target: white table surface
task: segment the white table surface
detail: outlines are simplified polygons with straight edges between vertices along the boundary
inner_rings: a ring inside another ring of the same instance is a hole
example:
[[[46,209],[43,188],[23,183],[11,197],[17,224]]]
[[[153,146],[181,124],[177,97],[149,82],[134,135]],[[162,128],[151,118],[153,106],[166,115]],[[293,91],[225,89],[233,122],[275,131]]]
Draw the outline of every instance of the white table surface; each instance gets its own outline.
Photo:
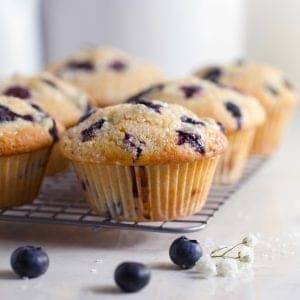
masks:
[[[51,225],[16,224],[9,222],[0,222],[0,300],[7,300],[52,300],[128,299],[247,299],[300,299],[300,213],[299,180],[300,162],[299,158],[300,148],[299,134],[300,128],[300,114],[297,115],[281,150],[218,212],[216,216],[202,232],[187,235],[200,241],[206,252],[214,244],[223,245],[233,243],[249,232],[258,233],[261,240],[256,249],[256,260],[254,264],[253,272],[240,278],[222,278],[200,279],[192,270],[180,271],[175,269],[169,261],[167,248],[178,235],[110,230],[93,231],[93,229]],[[32,280],[17,279],[11,271],[9,261],[11,252],[17,247],[25,244],[42,245],[50,256],[50,266],[48,272],[42,277]],[[152,267],[152,278],[150,284],[141,292],[134,294],[123,294],[114,286],[113,273],[117,264],[127,260],[143,262]]]

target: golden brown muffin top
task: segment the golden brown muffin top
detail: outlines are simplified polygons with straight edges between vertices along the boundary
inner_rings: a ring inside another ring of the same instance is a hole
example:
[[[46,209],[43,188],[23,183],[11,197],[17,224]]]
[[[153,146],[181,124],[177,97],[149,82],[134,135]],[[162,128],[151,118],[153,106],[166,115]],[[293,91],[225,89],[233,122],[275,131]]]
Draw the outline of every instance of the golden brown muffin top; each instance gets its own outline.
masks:
[[[84,115],[90,108],[90,101],[87,95],[77,88],[48,73],[43,73],[35,76],[25,76],[17,75],[5,80],[0,81],[0,94],[8,96],[18,97],[19,98],[36,104],[41,107],[44,111],[48,113],[57,121],[67,128],[76,124],[82,115]]]
[[[251,129],[261,124],[265,119],[265,111],[258,101],[254,97],[246,95],[229,87],[222,85],[213,83],[206,80],[201,80],[195,77],[174,80],[151,87],[143,92],[138,94],[143,97],[155,99],[166,102],[181,105],[190,110],[200,117],[209,117],[214,119],[222,124],[226,131],[234,131],[242,129]]]
[[[109,164],[134,165],[147,165],[174,162],[192,161],[208,157],[216,156],[224,151],[227,145],[227,141],[219,126],[214,120],[206,118],[199,118],[188,110],[180,106],[161,102],[135,98],[131,103],[118,105],[96,110],[85,117],[83,121],[66,132],[61,141],[61,147],[63,154],[71,160]]]
[[[55,121],[34,104],[29,102],[26,102],[20,99],[12,97],[0,96],[0,156],[7,155],[20,154],[37,150],[51,145],[58,137],[58,130]]]
[[[146,61],[128,54],[120,50],[109,47],[95,48],[85,49],[72,54],[61,60],[48,66],[47,70],[68,81],[78,86],[88,93],[94,100],[97,106],[102,107],[119,103],[138,91],[147,87],[152,84],[159,82],[164,77],[160,69],[154,65]]]
[[[245,93],[256,97],[264,107],[267,112],[279,107],[294,107],[298,99],[298,94],[293,87],[291,83],[283,73],[283,72],[276,68],[265,63],[261,63],[238,61],[238,62],[222,66],[208,66],[200,69],[194,74],[198,77],[234,87]]]

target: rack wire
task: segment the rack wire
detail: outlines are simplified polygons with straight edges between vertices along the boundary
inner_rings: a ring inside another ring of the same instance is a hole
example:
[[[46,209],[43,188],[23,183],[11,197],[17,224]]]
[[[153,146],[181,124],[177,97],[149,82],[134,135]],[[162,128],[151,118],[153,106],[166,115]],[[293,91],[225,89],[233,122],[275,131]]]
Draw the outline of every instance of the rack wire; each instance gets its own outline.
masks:
[[[202,230],[213,217],[220,208],[247,180],[253,176],[264,163],[266,159],[260,158],[253,158],[248,161],[242,178],[237,184],[221,186],[213,186],[209,194],[206,204],[199,213],[197,213],[190,217],[171,221],[159,222],[129,222],[109,220],[98,216],[89,208],[84,200],[77,180],[75,174],[71,172],[53,177],[47,178],[44,182],[41,192],[38,198],[31,204],[13,208],[0,210],[0,221],[28,222],[33,223],[55,224],[85,226],[96,228],[109,228],[131,230],[148,231],[164,233],[189,233]]]

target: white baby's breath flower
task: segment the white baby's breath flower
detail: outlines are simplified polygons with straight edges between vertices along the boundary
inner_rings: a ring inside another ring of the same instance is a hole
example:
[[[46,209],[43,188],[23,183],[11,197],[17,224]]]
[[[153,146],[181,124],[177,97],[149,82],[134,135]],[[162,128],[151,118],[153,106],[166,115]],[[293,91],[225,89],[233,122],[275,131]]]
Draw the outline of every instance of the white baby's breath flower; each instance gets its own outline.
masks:
[[[258,240],[256,236],[252,234],[251,234],[247,235],[247,236],[243,238],[242,242],[245,246],[252,247],[252,248],[256,246],[254,245],[256,245]]]
[[[254,259],[254,253],[253,248],[251,248],[247,246],[243,246],[239,252],[238,255],[240,261],[246,263],[253,263]]]
[[[237,261],[234,259],[226,258],[228,259],[221,259],[216,265],[217,269],[217,273],[219,276],[228,277],[235,277],[237,274],[239,270]]]
[[[204,278],[208,278],[216,275],[217,273],[216,265],[214,261],[214,260],[209,257],[204,257],[206,258],[201,258],[199,261],[196,265],[196,269],[200,276]]]

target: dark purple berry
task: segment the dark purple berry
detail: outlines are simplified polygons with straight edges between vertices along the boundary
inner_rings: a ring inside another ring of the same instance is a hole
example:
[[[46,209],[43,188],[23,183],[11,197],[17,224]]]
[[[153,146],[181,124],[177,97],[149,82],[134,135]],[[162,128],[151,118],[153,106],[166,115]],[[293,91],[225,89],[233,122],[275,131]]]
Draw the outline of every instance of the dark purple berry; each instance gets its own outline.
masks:
[[[141,98],[132,98],[126,102],[133,104],[142,104],[146,106],[151,109],[152,109],[158,113],[161,113],[160,110],[162,107],[162,105],[158,104],[155,103],[149,100],[148,100]]]
[[[12,111],[8,108],[2,105],[0,105],[0,122],[11,122],[16,120],[17,119],[21,119],[32,122],[34,121],[33,116],[29,115],[20,115]]]
[[[58,135],[58,131],[57,126],[55,120],[53,120],[53,126],[49,129],[49,133],[55,143],[59,138]]]
[[[180,145],[188,143],[196,152],[203,154],[205,154],[205,148],[203,144],[201,136],[197,134],[192,133],[188,133],[180,130],[177,130],[178,137],[178,141],[177,144]]]
[[[237,128],[240,129],[241,127],[241,118],[242,116],[240,108],[235,104],[229,101],[227,102],[224,103],[224,104],[226,108],[236,120],[237,122]]]
[[[174,240],[169,249],[169,256],[172,262],[178,266],[182,269],[188,269],[193,267],[196,263],[202,256],[203,255],[203,251],[199,244],[196,240],[190,240],[184,236],[183,236],[179,238],[175,240]]]
[[[220,78],[222,74],[222,70],[218,67],[213,67],[206,71],[205,74],[201,77],[204,79],[214,82],[218,82],[218,81]]]
[[[187,116],[183,116],[180,118],[183,123],[187,123],[195,125],[201,125],[205,127],[207,125],[204,122],[197,120],[191,118]]]
[[[142,148],[136,145],[136,143],[134,141],[134,136],[130,134],[126,133],[125,132],[125,136],[123,140],[124,145],[130,150],[134,152],[134,155],[135,159],[138,159],[140,156],[142,152]],[[142,141],[139,141],[140,144],[146,144]]]
[[[95,67],[93,63],[89,61],[75,61],[75,60],[67,63],[66,67],[69,69],[74,70],[78,70],[87,71],[89,72],[94,71]]]
[[[279,95],[279,91],[273,86],[272,85],[267,83],[266,85],[265,83],[265,87],[269,93],[273,96],[277,96]]]
[[[9,96],[16,97],[22,99],[27,99],[31,98],[31,94],[29,90],[27,88],[20,86],[14,86],[7,88],[3,93],[4,95]]]
[[[188,85],[190,86],[183,86],[180,88],[183,92],[186,98],[191,98],[195,96],[195,95],[200,93],[202,89],[200,86],[192,85]]]
[[[149,87],[150,88],[145,89],[139,93],[134,95],[127,99],[126,103],[133,103],[134,99],[139,99],[144,97],[151,93],[156,91],[160,91],[164,88],[164,84],[162,83],[158,84],[156,84]]]
[[[83,122],[84,121],[89,118],[92,114],[96,112],[96,111],[95,109],[91,109],[88,111],[83,115],[81,117],[78,122],[79,123]]]
[[[127,67],[127,64],[121,61],[116,60],[109,64],[109,68],[114,70],[115,71],[120,72],[124,71]]]
[[[11,257],[11,266],[14,272],[21,278],[35,278],[40,276],[46,272],[48,268],[49,264],[49,258],[45,251],[41,247],[26,246],[17,248],[12,254]]]
[[[114,278],[116,283],[121,290],[125,292],[136,292],[140,290],[146,286],[150,282],[151,273],[149,268],[143,264],[135,262],[124,262],[117,267],[114,274]]]
[[[95,132],[96,130],[100,130],[105,122],[105,120],[104,119],[100,119],[100,120],[96,122],[86,129],[81,132],[81,138],[82,142],[86,142],[92,140],[95,136]]]

